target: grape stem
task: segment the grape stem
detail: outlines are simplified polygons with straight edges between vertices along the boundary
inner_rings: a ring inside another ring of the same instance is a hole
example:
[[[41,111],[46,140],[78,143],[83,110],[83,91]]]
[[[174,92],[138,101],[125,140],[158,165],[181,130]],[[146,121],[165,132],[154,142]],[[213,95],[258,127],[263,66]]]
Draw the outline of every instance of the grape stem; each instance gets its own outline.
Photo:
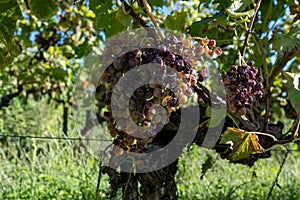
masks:
[[[144,7],[147,14],[153,23],[157,30],[162,40],[163,39],[165,38],[165,36],[162,31],[156,19],[153,14],[152,14],[150,5],[148,4],[147,0],[143,0]]]
[[[239,66],[243,66],[242,65],[246,66],[247,64],[244,59],[240,52],[238,52],[239,55],[238,56],[239,60],[238,58],[239,62]]]
[[[250,23],[250,25],[247,31],[243,46],[241,53],[242,57],[244,57],[246,50],[246,48],[248,44],[251,33],[255,19],[259,9],[260,8],[261,0],[259,0],[257,1],[257,5],[255,11],[255,12]]]
[[[210,92],[206,87],[199,83],[197,83],[197,85],[192,86],[192,87],[199,97],[209,106],[213,108],[220,108],[226,106],[226,101],[222,99],[222,98],[218,96],[213,93]]]

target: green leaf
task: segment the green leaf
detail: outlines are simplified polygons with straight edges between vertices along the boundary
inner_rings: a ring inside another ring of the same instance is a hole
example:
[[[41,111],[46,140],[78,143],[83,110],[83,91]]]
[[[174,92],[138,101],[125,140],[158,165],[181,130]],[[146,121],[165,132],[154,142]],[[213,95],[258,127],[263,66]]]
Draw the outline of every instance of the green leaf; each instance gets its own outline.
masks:
[[[232,150],[228,155],[227,159],[231,161],[237,161],[249,158],[251,154],[262,153],[266,152],[265,151],[262,146],[258,143],[258,139],[257,132],[247,132],[243,130],[233,128],[229,127],[222,135],[221,137],[220,144],[229,144],[231,145],[230,149]]]
[[[149,5],[151,6],[162,7],[164,4],[165,6],[165,1],[163,0],[148,0]]]
[[[228,9],[227,12],[230,17],[235,18],[246,17],[246,16],[250,18],[251,17],[253,16],[255,12],[254,9],[248,10],[250,11],[240,12],[235,12]]]
[[[207,31],[208,29],[209,31],[209,24],[215,20],[217,20],[221,18],[223,15],[224,17],[224,12],[224,11],[217,14],[212,17],[209,17],[204,19],[200,21],[194,22],[191,27],[191,35],[194,36],[203,36],[203,33]]]
[[[64,80],[66,78],[67,74],[68,73],[64,70],[60,68],[54,68],[50,71],[52,71],[52,76],[57,80]]]
[[[290,100],[293,107],[297,112],[299,115],[300,111],[300,91],[294,88],[291,88],[288,92],[288,96],[286,97]]]
[[[213,2],[212,0],[213,4],[218,4],[218,7],[216,7],[220,10],[222,10],[229,7],[232,3],[232,0],[213,0]]]
[[[69,45],[64,45],[66,46],[63,46],[62,45],[61,50],[66,57],[69,58],[73,57],[75,53],[74,49]]]
[[[228,9],[226,9],[227,12],[229,16],[233,18],[246,17],[246,16],[251,17],[253,16],[255,12],[254,9],[249,10],[244,12],[236,12],[239,10],[244,10],[242,9],[241,9],[244,4],[248,5],[248,4],[252,2],[247,1],[249,2],[243,2],[240,0],[236,0],[238,1],[234,1]]]
[[[18,4],[16,0],[2,0],[0,3],[0,12],[1,10],[0,19],[0,69],[9,64],[13,61],[14,57],[15,57],[20,54],[21,50],[21,46],[19,44],[14,38],[14,33],[16,29],[16,23],[19,18],[20,20],[22,16],[21,11]]]
[[[103,14],[107,14],[108,12],[108,10],[110,10],[112,6],[112,1],[105,1],[93,0],[89,0],[90,9],[93,11],[96,16],[98,16]]]
[[[300,78],[300,73],[295,73],[285,72],[284,74],[287,79],[288,83],[287,81],[288,94],[287,99],[289,99],[290,100],[293,107],[297,112],[298,113],[300,113],[300,88],[299,84]]]
[[[289,32],[290,33],[284,34],[276,33],[274,34],[272,39],[271,40],[272,46],[273,44],[273,49],[280,55],[284,54],[284,52],[288,51],[296,47],[299,47],[300,45],[300,27],[296,26],[292,28],[291,28]]]
[[[120,8],[119,8],[116,13],[115,17],[118,22],[122,24],[122,25],[127,27],[130,26],[131,22],[131,18],[132,19],[130,15],[124,13],[122,9]]]
[[[196,37],[202,37],[209,36],[209,38],[219,38],[218,43],[219,46],[231,44],[233,42],[233,38],[235,34],[235,24],[230,23],[227,18],[228,18],[226,14],[224,14],[224,11],[221,12],[212,17],[206,18],[200,21],[196,22],[192,24],[190,32],[191,36]]]
[[[126,26],[123,25],[117,18],[117,12],[120,12],[119,9],[112,10],[108,10],[107,11],[106,6],[102,6],[100,10],[102,10],[102,12],[99,12],[99,15],[97,15],[96,20],[96,28],[99,29],[103,29],[105,32],[106,37],[108,38],[121,32],[126,30],[128,27],[127,24],[128,25],[127,22],[125,22],[127,25]]]
[[[98,15],[101,5],[100,6],[100,1],[95,0],[91,0],[89,1],[90,9],[96,14],[94,15]]]
[[[40,19],[47,19],[51,17],[57,12],[58,6],[59,5],[55,4],[55,1],[51,0],[42,0],[44,1],[38,0],[29,0],[29,6],[33,15]]]
[[[228,9],[229,10],[232,12],[234,12],[238,10],[239,8],[240,10],[240,7],[244,4],[240,1],[242,0],[236,0],[238,1],[234,1]]]
[[[106,26],[105,30],[107,38],[108,37],[110,37],[119,33],[126,30],[127,28],[127,26],[125,26],[117,20],[116,15],[116,11],[113,11],[109,13],[110,18],[108,18],[109,22],[108,21],[108,26]]]
[[[209,3],[213,0],[200,0],[200,4],[205,3]]]
[[[210,128],[215,127],[216,127],[225,119],[226,115],[226,110],[222,109],[214,109],[210,107],[209,106],[207,111],[209,112],[208,115],[208,116],[212,117],[210,119],[209,126]]]
[[[254,2],[251,0],[244,0],[239,2],[243,3],[242,4],[236,11],[242,12],[243,11],[250,5]]]
[[[174,30],[182,30],[184,28],[186,21],[186,13],[184,12],[173,12],[172,15],[168,15],[165,21],[166,28],[168,28]]]

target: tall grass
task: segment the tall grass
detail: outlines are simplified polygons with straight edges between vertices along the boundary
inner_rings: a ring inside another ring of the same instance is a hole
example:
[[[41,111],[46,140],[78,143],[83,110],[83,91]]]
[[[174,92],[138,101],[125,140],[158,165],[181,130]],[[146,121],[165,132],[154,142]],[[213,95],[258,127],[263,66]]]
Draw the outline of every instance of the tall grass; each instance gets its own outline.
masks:
[[[62,140],[52,140],[25,138],[14,138],[0,137],[0,199],[95,199],[95,193],[97,182],[99,160],[98,159],[98,151],[95,146],[86,144],[87,148],[83,151],[80,147],[80,141]],[[189,151],[185,151],[180,159],[179,168],[176,179],[180,199],[266,199],[270,189],[275,179],[285,153],[284,148],[276,147],[271,158],[259,160],[252,168],[242,165],[228,163],[211,150],[192,146]],[[48,104],[43,100],[39,102],[30,101],[26,106],[17,101],[8,108],[1,111],[0,128],[1,134],[20,135],[31,135],[63,137],[62,128],[62,108],[53,104]],[[270,199],[300,199],[300,151],[293,151],[289,154],[280,176]],[[103,176],[99,193],[101,199],[108,199],[109,185],[107,176]],[[212,156],[214,164],[201,179],[202,164],[207,155]],[[69,122],[69,137],[78,137],[78,132],[71,114]],[[120,199],[120,195],[114,199]]]

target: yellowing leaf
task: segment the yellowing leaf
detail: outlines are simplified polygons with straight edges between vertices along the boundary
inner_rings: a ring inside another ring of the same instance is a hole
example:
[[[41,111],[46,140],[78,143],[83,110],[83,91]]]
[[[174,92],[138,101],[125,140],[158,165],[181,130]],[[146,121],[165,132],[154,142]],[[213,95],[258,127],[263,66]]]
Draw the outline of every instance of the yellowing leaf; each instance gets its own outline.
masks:
[[[223,133],[221,139],[220,144],[231,144],[231,147],[230,147],[232,151],[228,154],[227,158],[231,161],[238,161],[244,159],[249,158],[251,154],[262,153],[266,152],[265,151],[258,141],[258,137],[256,133],[254,132],[247,132],[243,130],[233,128],[229,127],[226,132]]]

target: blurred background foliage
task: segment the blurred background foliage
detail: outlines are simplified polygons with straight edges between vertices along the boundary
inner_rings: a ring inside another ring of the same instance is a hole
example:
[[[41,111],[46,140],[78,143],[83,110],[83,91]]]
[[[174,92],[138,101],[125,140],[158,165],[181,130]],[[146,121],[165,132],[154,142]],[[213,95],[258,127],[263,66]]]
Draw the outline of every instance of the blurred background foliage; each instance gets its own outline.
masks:
[[[97,0],[81,1],[75,5],[69,0],[1,0],[0,5],[0,126],[1,133],[0,140],[1,163],[0,194],[3,198],[57,198],[86,199],[93,198],[97,171],[97,156],[93,150],[80,151],[80,143],[76,141],[48,141],[25,138],[9,138],[2,135],[66,136],[77,137],[81,136],[75,125],[72,112],[67,113],[68,125],[66,130],[65,108],[76,107],[72,97],[74,83],[83,65],[85,57],[93,50],[101,50],[107,38],[127,30],[144,26],[153,26],[139,1],[103,1]],[[284,130],[286,134],[299,117],[300,107],[299,103],[300,39],[300,8],[298,0],[262,1],[246,51],[245,60],[253,60],[263,76],[266,90],[269,94],[270,114],[270,122],[276,123],[280,120],[285,126]],[[149,0],[152,11],[161,27],[184,33],[188,33],[195,37],[206,37],[216,40],[224,53],[216,61],[220,73],[238,62],[238,53],[241,49],[257,2],[253,0],[213,0],[195,1]],[[269,160],[261,161],[254,167],[258,174],[258,178],[244,180],[244,176],[249,177],[253,170],[236,165],[226,165],[210,151],[194,147],[189,156],[184,155],[181,159],[180,170],[178,174],[179,194],[181,198],[216,199],[214,198],[230,199],[238,196],[256,199],[266,198],[268,186],[278,170],[272,163],[283,158],[282,148]],[[288,146],[294,151],[288,161],[278,187],[280,192],[274,195],[273,199],[299,199],[299,162],[298,144]],[[199,165],[205,158],[205,154],[214,157],[217,162],[211,173],[200,180],[201,171]],[[108,188],[108,183],[104,181],[101,190],[104,199]],[[142,22],[132,18],[132,11],[141,18]],[[195,170],[185,169],[191,163]],[[85,81],[85,89],[91,83]],[[247,183],[254,180],[255,185]],[[267,110],[261,110],[262,116]],[[238,176],[232,179],[233,173]],[[233,185],[233,179],[238,179]],[[81,122],[85,122],[84,115]],[[204,187],[211,187],[209,191]]]

